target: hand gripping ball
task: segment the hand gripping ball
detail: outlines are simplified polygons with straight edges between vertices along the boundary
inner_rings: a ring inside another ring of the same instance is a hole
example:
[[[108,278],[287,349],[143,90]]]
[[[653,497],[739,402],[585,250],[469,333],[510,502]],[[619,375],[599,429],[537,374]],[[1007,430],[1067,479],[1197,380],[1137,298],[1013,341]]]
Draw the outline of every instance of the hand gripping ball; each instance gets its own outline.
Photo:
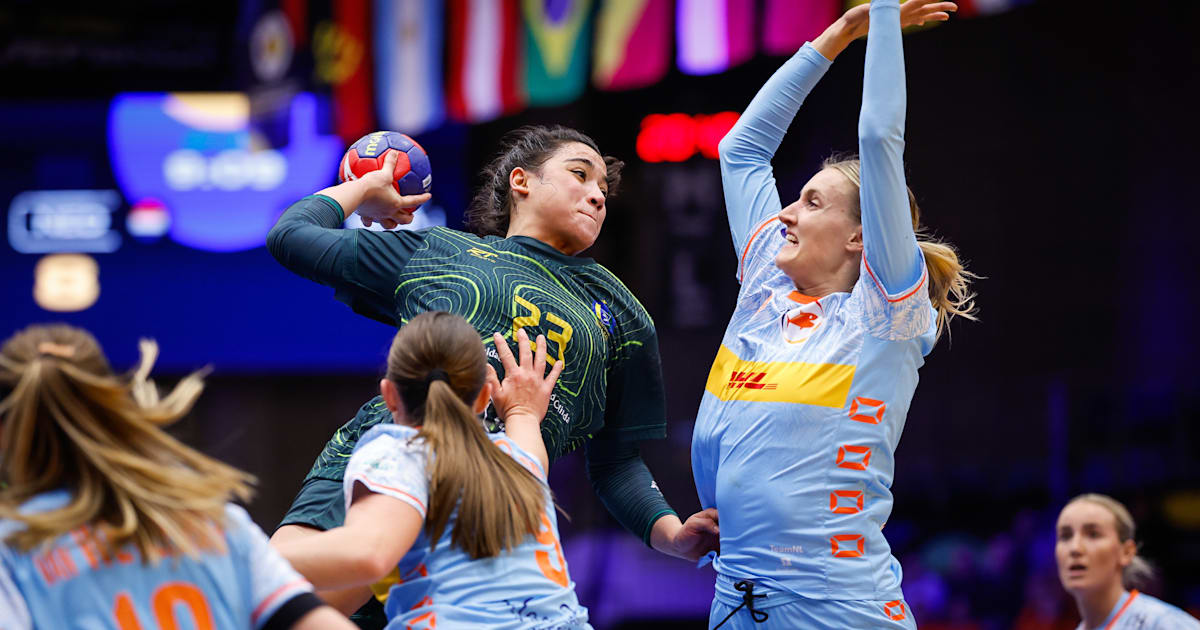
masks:
[[[354,180],[383,166],[386,151],[399,151],[394,173],[394,182],[396,190],[402,195],[419,195],[430,191],[432,179],[430,161],[423,148],[407,135],[391,131],[377,131],[364,136],[351,145],[341,161],[338,175],[339,183]]]

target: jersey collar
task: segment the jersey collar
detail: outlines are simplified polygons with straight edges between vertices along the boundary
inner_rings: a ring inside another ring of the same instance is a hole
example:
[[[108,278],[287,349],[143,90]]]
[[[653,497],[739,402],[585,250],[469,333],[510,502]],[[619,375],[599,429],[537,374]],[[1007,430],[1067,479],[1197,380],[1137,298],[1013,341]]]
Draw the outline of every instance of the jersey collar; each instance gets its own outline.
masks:
[[[565,265],[587,265],[594,264],[594,260],[590,257],[572,256],[565,254],[553,247],[537,239],[531,237],[520,235],[515,235],[504,240],[515,242],[527,249],[533,250],[543,256],[554,260]]]

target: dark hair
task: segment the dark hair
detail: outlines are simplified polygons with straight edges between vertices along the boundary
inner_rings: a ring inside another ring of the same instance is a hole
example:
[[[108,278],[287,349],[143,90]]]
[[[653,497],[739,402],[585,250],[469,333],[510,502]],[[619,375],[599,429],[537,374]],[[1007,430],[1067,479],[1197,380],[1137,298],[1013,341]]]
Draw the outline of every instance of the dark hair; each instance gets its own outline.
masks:
[[[421,313],[402,326],[394,338],[389,354],[386,378],[398,387],[407,417],[421,425],[419,431],[433,453],[427,466],[430,479],[429,504],[424,528],[432,549],[444,533],[450,516],[457,507],[459,513],[451,532],[451,544],[463,550],[473,559],[495,556],[520,544],[528,534],[536,535],[543,521],[546,504],[543,483],[489,440],[480,419],[469,408],[485,384],[486,358],[479,334],[462,316],[440,311]]]
[[[506,133],[502,139],[500,150],[481,173],[482,182],[465,214],[466,227],[473,233],[480,236],[494,235],[504,237],[507,233],[513,204],[509,177],[513,169],[520,167],[540,174],[542,167],[552,154],[565,144],[575,142],[583,144],[603,155],[593,139],[576,129],[557,126],[525,126]],[[612,156],[602,156],[606,166],[607,197],[611,198],[617,194],[624,162]]]

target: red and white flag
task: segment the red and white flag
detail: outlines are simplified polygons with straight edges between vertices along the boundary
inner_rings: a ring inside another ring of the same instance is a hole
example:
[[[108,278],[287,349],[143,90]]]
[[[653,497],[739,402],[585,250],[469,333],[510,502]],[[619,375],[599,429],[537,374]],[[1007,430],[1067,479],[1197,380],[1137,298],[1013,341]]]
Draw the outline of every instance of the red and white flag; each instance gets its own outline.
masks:
[[[473,123],[491,120],[522,107],[526,100],[521,76],[524,65],[518,0],[448,0],[449,31],[449,61],[446,105],[449,113],[456,120]]]

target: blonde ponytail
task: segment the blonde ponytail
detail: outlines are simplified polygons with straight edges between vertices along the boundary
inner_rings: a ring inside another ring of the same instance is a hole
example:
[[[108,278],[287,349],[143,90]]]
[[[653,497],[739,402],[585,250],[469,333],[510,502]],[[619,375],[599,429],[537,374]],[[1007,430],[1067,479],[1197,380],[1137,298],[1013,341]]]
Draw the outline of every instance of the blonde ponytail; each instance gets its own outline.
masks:
[[[928,273],[928,288],[930,300],[937,313],[937,333],[939,337],[954,316],[976,321],[975,295],[971,290],[971,282],[979,277],[965,268],[952,244],[931,237],[920,223],[920,210],[913,192],[910,187],[907,191],[914,232],[923,255]],[[821,167],[836,170],[847,178],[858,190],[861,186],[861,164],[856,155],[835,154],[824,161]],[[854,216],[861,221],[860,196],[856,194],[854,198]]]
[[[476,398],[483,387],[486,361],[478,332],[461,317],[444,312],[431,312],[417,315],[397,332],[389,354],[387,378],[399,388],[407,417],[421,424],[418,435],[426,440],[433,454],[429,463],[430,489],[425,531],[433,547],[440,539],[455,508],[459,513],[450,535],[452,544],[462,549],[473,559],[495,556],[520,545],[528,534],[536,535],[546,506],[543,483],[489,440],[480,420],[467,405]]]
[[[3,453],[0,465],[5,486],[0,492],[0,517],[18,521],[25,527],[4,541],[26,551],[82,527],[107,557],[126,544],[134,544],[147,564],[178,552],[193,554],[223,545],[217,527],[224,524],[224,504],[234,498],[249,499],[253,477],[183,445],[160,429],[188,412],[204,387],[199,373],[187,377],[163,400],[147,377],[158,347],[143,340],[140,364],[129,379],[114,376],[96,340],[84,330],[63,325],[29,327],[10,338],[0,349],[0,388],[12,388],[0,404],[3,420]],[[57,489],[67,489],[71,498],[64,507],[39,513],[21,514],[19,507],[38,494]]]

